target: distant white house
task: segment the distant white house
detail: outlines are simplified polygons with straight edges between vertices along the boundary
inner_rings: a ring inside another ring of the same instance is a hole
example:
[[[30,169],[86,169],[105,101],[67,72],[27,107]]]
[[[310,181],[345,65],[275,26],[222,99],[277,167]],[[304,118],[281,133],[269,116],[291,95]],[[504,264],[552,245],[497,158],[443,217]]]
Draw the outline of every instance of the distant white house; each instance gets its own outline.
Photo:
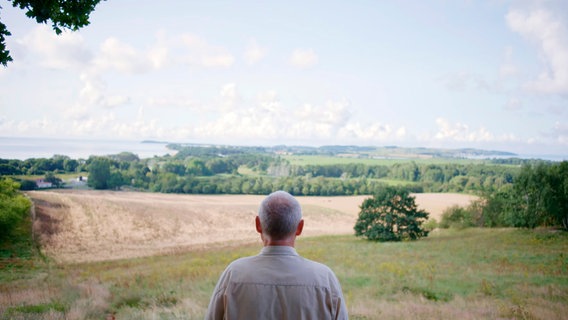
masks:
[[[35,181],[36,183],[37,188],[41,189],[42,188],[49,188],[53,187],[53,184],[50,182],[44,181],[43,179],[39,179]]]

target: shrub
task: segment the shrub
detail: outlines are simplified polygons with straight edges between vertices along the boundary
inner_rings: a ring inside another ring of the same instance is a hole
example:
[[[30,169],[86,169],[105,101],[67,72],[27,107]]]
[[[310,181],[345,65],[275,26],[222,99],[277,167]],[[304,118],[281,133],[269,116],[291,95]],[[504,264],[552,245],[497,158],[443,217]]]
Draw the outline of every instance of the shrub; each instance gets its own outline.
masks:
[[[443,212],[440,224],[439,223],[440,228],[457,228],[461,229],[476,226],[473,215],[472,211],[466,208],[455,205],[447,209]]]
[[[430,218],[422,225],[424,229],[430,232],[431,231],[439,227],[439,224],[437,220],[433,218]]]
[[[19,184],[10,179],[0,179],[0,238],[5,238],[12,234],[12,232],[24,218],[31,206],[31,202],[17,191],[20,188]]]
[[[37,189],[37,185],[35,181],[29,180],[22,180],[20,183],[20,190],[27,191],[31,190],[35,190]]]

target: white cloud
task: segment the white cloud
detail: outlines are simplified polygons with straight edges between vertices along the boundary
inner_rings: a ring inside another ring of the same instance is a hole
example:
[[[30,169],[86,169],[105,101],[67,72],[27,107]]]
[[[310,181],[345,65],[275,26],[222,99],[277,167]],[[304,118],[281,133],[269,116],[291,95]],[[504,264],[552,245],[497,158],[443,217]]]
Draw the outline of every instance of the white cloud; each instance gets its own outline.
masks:
[[[315,139],[334,138],[342,127],[346,124],[351,116],[348,102],[344,101],[328,101],[322,106],[315,106],[311,104],[305,104],[298,110],[291,112],[287,112],[286,115],[291,118],[288,130],[294,137],[301,138],[304,136],[311,137]]]
[[[404,139],[407,135],[407,131],[405,127],[404,126],[399,128],[396,131],[396,137],[400,139]]]
[[[58,134],[64,132],[71,133],[76,136],[88,137],[93,135],[98,137],[109,138],[138,139],[142,137],[166,137],[162,135],[166,130],[158,125],[158,119],[145,120],[140,118],[133,119],[130,121],[120,121],[113,112],[102,112],[104,113],[93,114],[88,117],[77,119],[65,124],[65,128],[62,127],[58,128]],[[101,132],[105,133],[101,136]]]
[[[312,121],[330,125],[337,128],[345,124],[350,117],[349,105],[346,101],[339,102],[329,101],[322,107],[314,106],[310,104],[305,104],[299,111],[295,112],[295,119],[299,119],[301,121]]]
[[[80,92],[80,99],[79,103],[87,108],[92,107],[114,108],[129,103],[131,99],[127,96],[119,95],[113,95],[109,94],[106,84],[99,75],[90,75],[84,72],[81,76],[81,80],[84,85]]]
[[[48,136],[56,134],[61,132],[60,127],[60,121],[55,122],[45,117],[20,121],[0,119],[0,135],[9,136],[37,136],[39,131],[42,136]],[[62,132],[69,134],[69,130]]]
[[[259,93],[257,97],[257,101],[258,105],[261,109],[261,110],[265,110],[269,112],[279,112],[280,108],[280,101],[277,92],[273,90],[270,90],[270,91]]]
[[[112,37],[105,40],[101,46],[100,51],[94,62],[97,69],[110,70],[115,70],[127,73],[141,73],[147,71],[155,65],[144,55],[144,54],[133,47],[123,42],[116,38]]]
[[[266,48],[261,46],[257,43],[255,39],[251,39],[248,44],[245,50],[244,57],[247,64],[251,65],[255,64],[261,60],[265,57],[267,53],[267,49]]]
[[[553,13],[545,9],[538,9],[530,12],[524,12],[520,10],[512,10],[506,15],[507,22],[510,28],[536,44],[545,65],[544,70],[539,74],[537,78],[527,84],[527,88],[534,91],[542,93],[549,93],[568,94],[568,32],[565,20],[561,19]]]
[[[443,141],[462,142],[496,142],[513,141],[517,139],[512,134],[505,134],[500,136],[496,136],[485,128],[481,127],[475,130],[470,128],[469,125],[457,122],[457,123],[452,124],[447,120],[443,118],[439,118],[435,120],[438,127],[438,130],[434,136],[435,140]]]
[[[137,48],[116,38],[112,37],[107,39],[103,42],[95,59],[93,72],[100,72],[104,70],[113,70],[128,74],[135,74],[184,65],[190,65],[208,68],[227,68],[233,65],[235,60],[234,56],[222,47],[212,45],[203,39],[193,34],[186,34],[169,36],[163,32],[158,32],[155,41],[150,48],[143,50]]]
[[[139,119],[131,123],[114,123],[111,130],[117,135],[121,137],[129,137],[127,138],[136,137],[163,137],[164,133],[164,128],[160,127],[157,119],[152,119],[147,121]]]
[[[393,125],[380,123],[381,122],[375,122],[368,125],[363,125],[359,122],[349,122],[339,130],[337,137],[349,143],[354,143],[358,144],[365,143],[392,143],[396,141],[400,142],[407,138],[408,134],[406,129],[403,125],[397,128]]]
[[[56,35],[47,25],[41,24],[35,27],[32,31],[16,42],[24,47],[24,51],[38,56],[38,63],[42,66],[48,68],[60,69],[77,68],[86,65],[92,57],[92,54],[87,47],[84,40],[80,34],[69,31],[64,31],[61,35]],[[18,60],[20,57],[16,57]]]
[[[193,34],[187,33],[186,33],[182,35],[181,34],[180,39],[187,47],[205,50],[209,45],[205,40],[198,36]]]
[[[318,63],[319,58],[313,49],[297,49],[293,51],[293,52],[290,58],[291,65],[302,68],[306,68],[311,67]]]
[[[201,58],[201,65],[205,67],[229,67],[233,65],[235,59],[234,58],[231,54],[225,53],[221,53],[219,54],[202,55]]]
[[[436,139],[443,140],[449,139],[450,140],[466,141],[468,139],[465,137],[469,136],[469,127],[465,124],[458,123],[451,125],[447,120],[442,118],[435,119],[438,126],[438,131],[435,136]]]
[[[110,95],[103,100],[102,106],[108,108],[113,108],[124,105],[130,103],[130,97],[121,95]]]
[[[83,83],[83,87],[80,91],[80,98],[85,104],[90,105],[95,105],[100,103],[104,99],[101,92],[103,91],[105,86],[100,77],[91,77],[86,74],[82,74],[80,78]]]
[[[110,130],[111,126],[116,120],[114,113],[103,113],[102,115],[85,117],[84,119],[78,120],[74,120],[70,129],[74,134],[81,136],[96,135],[105,132],[108,136],[113,136],[113,134]]]
[[[350,139],[360,139],[370,141],[386,141],[393,137],[393,130],[391,126],[386,124],[374,123],[368,126],[363,126],[357,122],[355,123],[350,123],[340,130],[339,136],[343,138]]]
[[[170,49],[166,46],[161,45],[157,45],[150,49],[147,55],[150,62],[154,69],[162,69],[171,65],[173,61],[170,56]]]
[[[234,56],[227,51],[224,47],[212,45],[200,37],[192,34],[183,34],[177,39],[175,39],[175,43],[179,42],[182,43],[185,48],[186,61],[193,65],[196,65],[204,67],[217,67],[226,68],[232,66],[235,60]]]
[[[192,34],[168,35],[163,31],[157,32],[154,42],[147,48],[142,49],[132,45],[116,37],[110,37],[104,40],[96,51],[91,51],[86,44],[84,39],[79,32],[64,31],[61,35],[56,35],[47,25],[41,24],[16,42],[18,47],[14,52],[22,52],[22,56],[15,56],[17,62],[31,54],[30,58],[37,60],[40,65],[47,68],[66,69],[78,69],[83,71],[87,68],[93,73],[101,73],[108,70],[129,74],[138,74],[160,69],[182,65],[190,65],[208,68],[229,68],[236,62],[234,56],[223,47],[213,45],[200,37]],[[264,57],[266,50],[253,42],[247,50],[247,61],[256,62]]]
[[[322,106],[316,106],[305,104],[299,108],[285,108],[280,105],[275,92],[270,91],[259,95],[258,104],[252,107],[235,109],[221,114],[219,118],[213,121],[201,124],[195,127],[195,134],[203,138],[229,137],[233,139],[257,139],[265,140],[270,139],[274,140],[283,139],[289,140],[332,139],[336,136],[341,127],[345,125],[350,115],[347,103],[330,101]]]
[[[223,113],[215,120],[199,124],[192,128],[193,137],[204,140],[218,139],[222,137],[234,141],[269,141],[269,143],[280,143],[277,141],[291,141],[317,143],[369,143],[399,141],[407,137],[407,130],[403,126],[396,128],[388,124],[374,123],[367,125],[362,125],[358,122],[352,122],[349,103],[345,101],[329,101],[322,105],[315,105],[307,103],[297,108],[291,108],[281,105],[277,95],[273,90],[258,95],[257,105],[249,108],[243,108]]]
[[[65,120],[76,121],[84,121],[89,119],[90,115],[89,109],[84,105],[83,105],[76,104],[71,107],[66,109],[66,111],[63,116]]]
[[[192,99],[188,97],[175,97],[167,96],[169,97],[155,98],[150,98],[146,101],[148,106],[159,107],[171,107],[175,108],[188,109],[190,110],[198,108],[198,103]]]
[[[241,110],[224,113],[214,121],[198,125],[194,129],[195,134],[199,137],[209,139],[217,139],[223,137],[236,140],[241,139],[256,139],[260,137],[271,138],[277,138],[279,131],[282,128],[277,120],[269,115],[257,113],[252,109]]]
[[[224,111],[230,110],[238,106],[241,100],[242,100],[237,90],[237,87],[235,83],[230,83],[224,85],[221,89],[220,95],[221,97],[221,110]]]
[[[36,119],[29,121],[22,121],[18,123],[17,127],[19,132],[26,132],[30,130],[35,130],[37,129],[45,132],[55,127],[52,124],[48,119],[44,117],[44,118],[40,119]]]

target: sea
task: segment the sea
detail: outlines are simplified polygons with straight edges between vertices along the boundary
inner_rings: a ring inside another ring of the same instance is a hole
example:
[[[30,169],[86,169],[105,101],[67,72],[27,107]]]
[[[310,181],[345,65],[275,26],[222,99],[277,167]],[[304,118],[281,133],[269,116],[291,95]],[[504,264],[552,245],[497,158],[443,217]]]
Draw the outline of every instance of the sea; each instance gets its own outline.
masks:
[[[91,156],[102,156],[121,153],[122,152],[130,152],[136,154],[140,158],[150,158],[156,156],[163,156],[167,154],[175,155],[175,151],[166,148],[167,142],[151,142],[120,140],[53,139],[49,138],[0,137],[0,159],[13,159],[24,160],[32,158],[50,158],[56,155],[62,155],[67,156],[73,159],[87,159]]]
[[[130,152],[136,154],[140,158],[151,158],[155,156],[173,155],[176,152],[167,148],[167,142],[149,141],[113,140],[106,140],[39,138],[9,137],[0,137],[0,159],[13,159],[24,160],[32,158],[50,158],[56,155],[62,155],[67,156],[73,159],[87,159],[91,156],[102,156],[116,154],[123,152]],[[533,154],[521,155],[519,154],[511,157],[526,159],[538,159],[554,161],[564,161],[568,160],[568,154],[560,155],[545,155]]]

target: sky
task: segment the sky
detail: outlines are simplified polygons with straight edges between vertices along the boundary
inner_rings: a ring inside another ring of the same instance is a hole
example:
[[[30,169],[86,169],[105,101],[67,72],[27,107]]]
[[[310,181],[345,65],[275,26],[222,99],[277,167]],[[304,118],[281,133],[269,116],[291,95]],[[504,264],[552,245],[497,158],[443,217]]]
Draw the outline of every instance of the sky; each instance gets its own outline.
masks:
[[[443,0],[361,1],[186,1],[110,0],[101,2],[90,16],[90,24],[78,31],[56,35],[49,25],[37,23],[6,1],[0,1],[0,19],[12,34],[6,42],[14,61],[5,68],[0,66],[0,137],[38,137],[84,139],[157,140],[175,142],[244,145],[339,145],[466,148],[507,151],[522,154],[568,155],[568,1]]]

